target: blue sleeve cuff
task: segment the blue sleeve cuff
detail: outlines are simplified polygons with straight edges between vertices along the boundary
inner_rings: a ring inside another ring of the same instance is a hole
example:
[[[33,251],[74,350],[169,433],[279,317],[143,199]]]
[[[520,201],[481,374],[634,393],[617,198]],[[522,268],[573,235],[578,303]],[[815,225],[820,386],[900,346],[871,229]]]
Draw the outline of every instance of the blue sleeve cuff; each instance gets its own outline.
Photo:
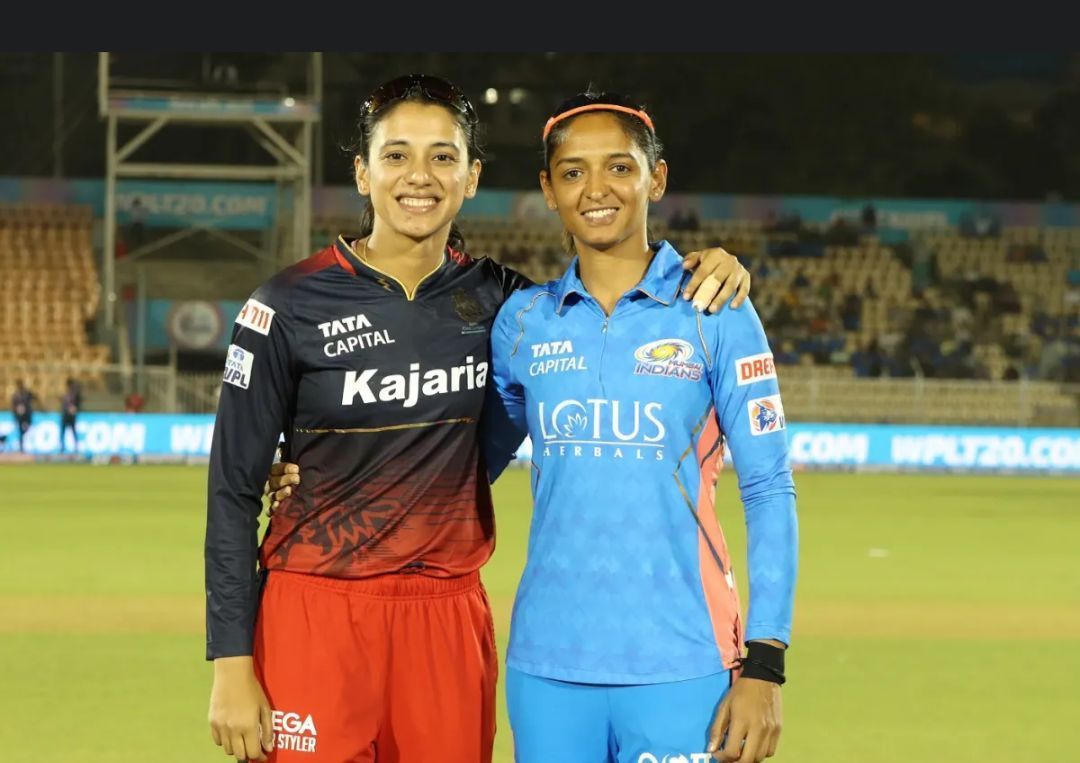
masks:
[[[749,573],[749,608],[745,640],[773,638],[788,644],[790,640],[798,557],[798,531],[794,490],[789,489],[756,496],[744,503],[747,528],[747,553]]]
[[[776,640],[790,646],[790,639],[791,631],[790,626],[786,627],[780,626],[774,623],[749,623],[745,630],[744,641],[747,642],[757,640]]]

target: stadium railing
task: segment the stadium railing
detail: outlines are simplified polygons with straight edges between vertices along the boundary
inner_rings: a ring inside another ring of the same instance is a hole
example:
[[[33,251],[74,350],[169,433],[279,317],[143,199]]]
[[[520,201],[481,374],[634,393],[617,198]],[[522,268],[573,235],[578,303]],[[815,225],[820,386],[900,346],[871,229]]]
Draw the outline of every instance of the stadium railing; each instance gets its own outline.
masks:
[[[1041,381],[1021,380],[1007,382],[918,378],[854,378],[834,373],[827,367],[779,366],[778,371],[786,415],[794,421],[982,425],[1034,427],[1080,427],[1080,386]]]

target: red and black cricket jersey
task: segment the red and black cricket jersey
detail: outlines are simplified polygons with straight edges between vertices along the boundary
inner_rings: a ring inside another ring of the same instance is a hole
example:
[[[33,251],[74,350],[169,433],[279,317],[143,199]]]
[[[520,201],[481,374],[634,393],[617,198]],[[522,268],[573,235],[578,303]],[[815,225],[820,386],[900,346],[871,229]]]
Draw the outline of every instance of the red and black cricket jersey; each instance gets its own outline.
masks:
[[[475,259],[448,249],[441,264],[409,293],[399,281],[365,264],[343,238],[333,245],[281,272],[255,291],[237,318],[227,356],[210,457],[206,542],[207,658],[250,654],[258,591],[256,567],[348,578],[405,572],[448,578],[477,570],[489,557],[494,547],[494,522],[488,477],[480,453],[478,427],[489,370],[489,329],[507,294],[529,281],[487,259]],[[257,542],[257,522],[264,483],[282,432],[284,459],[300,465],[302,482],[276,511],[260,546]]]

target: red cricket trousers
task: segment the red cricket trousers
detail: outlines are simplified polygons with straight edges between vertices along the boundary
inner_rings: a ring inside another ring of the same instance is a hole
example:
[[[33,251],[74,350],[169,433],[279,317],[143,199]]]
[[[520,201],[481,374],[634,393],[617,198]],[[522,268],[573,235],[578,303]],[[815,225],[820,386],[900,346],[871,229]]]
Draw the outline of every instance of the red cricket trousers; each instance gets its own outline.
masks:
[[[254,665],[274,713],[275,750],[267,756],[272,763],[490,763],[495,729],[496,650],[490,605],[477,573],[449,579],[407,574],[352,580],[271,570],[263,592],[255,632]]]

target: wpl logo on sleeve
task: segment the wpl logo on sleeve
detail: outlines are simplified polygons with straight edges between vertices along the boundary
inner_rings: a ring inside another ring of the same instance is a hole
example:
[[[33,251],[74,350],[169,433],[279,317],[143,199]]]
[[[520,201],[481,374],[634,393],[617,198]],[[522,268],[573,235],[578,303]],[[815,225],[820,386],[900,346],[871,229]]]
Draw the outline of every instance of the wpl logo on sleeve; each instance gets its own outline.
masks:
[[[223,381],[243,389],[248,389],[251,377],[254,354],[236,345],[230,345],[227,352],[226,364]]]
[[[786,429],[786,419],[780,395],[773,395],[748,401],[748,411],[750,423],[751,435],[758,436]]]

